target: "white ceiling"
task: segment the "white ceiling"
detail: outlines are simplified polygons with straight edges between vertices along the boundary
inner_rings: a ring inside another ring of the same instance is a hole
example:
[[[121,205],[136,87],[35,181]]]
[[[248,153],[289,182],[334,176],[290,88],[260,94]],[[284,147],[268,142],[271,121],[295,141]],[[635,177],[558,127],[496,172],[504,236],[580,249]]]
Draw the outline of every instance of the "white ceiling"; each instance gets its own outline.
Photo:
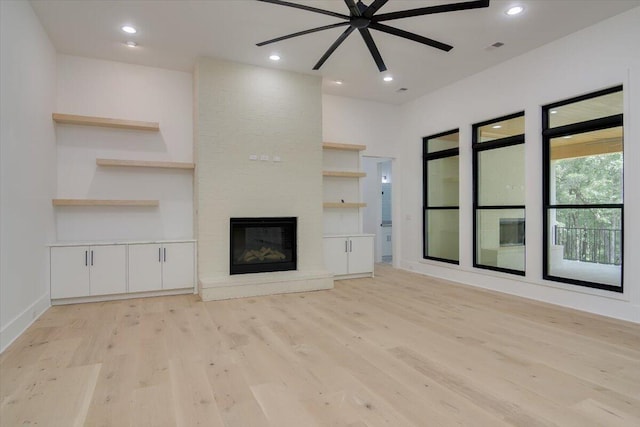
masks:
[[[291,33],[341,21],[337,18],[292,8],[250,0],[159,1],[61,0],[31,0],[34,9],[58,51],[62,53],[186,71],[192,71],[197,56],[209,56],[251,64],[318,75],[324,78],[323,93],[401,104],[554,40],[640,5],[640,0],[491,0],[489,8],[461,11],[388,21],[387,24],[453,45],[454,49],[447,53],[415,42],[372,30],[373,36],[394,81],[385,84],[359,34],[355,32],[339,47],[318,72],[311,69],[346,26],[291,39],[259,48],[255,43]],[[383,13],[462,1],[391,0],[378,13]],[[342,0],[320,0],[310,1],[290,0],[295,2],[348,14],[348,10]],[[526,13],[510,18],[503,12],[513,4],[524,5]],[[139,30],[135,36],[128,36],[119,29],[123,24],[131,24]],[[283,59],[275,64],[267,57],[276,51]],[[123,44],[128,38],[140,44],[136,49]],[[486,49],[494,42],[504,42],[503,48]],[[333,82],[338,78],[344,82],[340,87]],[[397,93],[398,88],[407,88],[407,92]]]

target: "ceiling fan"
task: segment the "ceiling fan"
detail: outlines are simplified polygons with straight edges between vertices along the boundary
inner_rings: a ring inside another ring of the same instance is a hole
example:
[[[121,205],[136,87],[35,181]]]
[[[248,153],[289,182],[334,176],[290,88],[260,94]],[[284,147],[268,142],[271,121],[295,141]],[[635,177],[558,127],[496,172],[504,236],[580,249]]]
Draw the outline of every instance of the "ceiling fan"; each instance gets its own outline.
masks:
[[[312,70],[319,70],[326,61],[340,45],[353,31],[358,30],[369,50],[380,72],[387,71],[386,66],[369,30],[372,29],[421,43],[447,52],[451,50],[453,46],[413,33],[383,24],[381,22],[398,19],[425,15],[488,7],[491,0],[480,0],[463,2],[412,9],[375,15],[379,9],[386,4],[389,0],[375,0],[368,6],[361,1],[349,0],[343,0],[350,11],[348,15],[282,0],[257,0],[263,2],[296,8],[339,18],[345,21],[301,31],[258,43],[257,47],[312,33],[344,26],[349,26],[329,48],[314,66]]]

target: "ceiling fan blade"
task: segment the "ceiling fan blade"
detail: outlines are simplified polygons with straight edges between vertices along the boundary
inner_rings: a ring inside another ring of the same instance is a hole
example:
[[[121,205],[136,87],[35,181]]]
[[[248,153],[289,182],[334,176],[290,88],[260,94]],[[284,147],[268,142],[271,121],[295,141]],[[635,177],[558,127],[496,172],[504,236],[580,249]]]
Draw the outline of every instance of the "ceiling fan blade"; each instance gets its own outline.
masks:
[[[387,70],[387,68],[375,43],[370,32],[367,28],[363,28],[358,30],[359,31],[368,48],[376,63],[380,72],[383,72]]]
[[[364,17],[371,19],[376,12],[389,1],[387,0],[376,0],[368,6],[368,7],[363,14]]]
[[[345,30],[338,38],[329,48],[316,64],[313,68],[313,70],[319,70],[324,63],[339,46],[356,28],[351,26]]]
[[[262,46],[273,43],[292,38],[303,35],[321,31],[342,26],[349,25],[349,22],[342,22],[340,23],[332,24],[324,26],[302,31],[283,36],[269,40],[261,42],[256,44],[256,46]]]
[[[463,10],[482,8],[489,6],[490,0],[475,0],[477,1],[472,1],[434,6],[401,11],[382,14],[372,17],[376,22],[383,21],[433,14]]]
[[[356,4],[354,0],[344,0],[345,3],[349,9],[352,16],[356,16],[357,17],[361,16],[361,14],[360,10]]]
[[[370,22],[369,28],[373,29],[397,36],[427,45],[447,52],[454,48],[453,46],[428,38],[409,32],[375,22]]]
[[[350,16],[326,10],[304,5],[299,4],[286,1],[278,0],[256,0],[258,1],[280,5],[285,6],[291,7],[313,12],[327,15],[332,16],[338,18],[349,20]]]

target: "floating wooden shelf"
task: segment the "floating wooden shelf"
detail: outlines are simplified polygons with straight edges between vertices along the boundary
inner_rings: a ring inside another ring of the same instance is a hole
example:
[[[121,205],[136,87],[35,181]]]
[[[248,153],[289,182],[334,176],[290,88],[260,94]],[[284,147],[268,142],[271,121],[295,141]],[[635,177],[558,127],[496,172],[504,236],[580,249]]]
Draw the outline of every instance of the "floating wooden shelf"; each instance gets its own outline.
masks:
[[[345,203],[339,202],[324,202],[323,205],[324,208],[362,208],[367,206],[367,204],[365,203],[356,203],[350,202],[352,203],[346,202]]]
[[[159,206],[159,200],[109,200],[87,199],[53,199],[52,202],[54,206],[120,206],[143,207],[155,207]]]
[[[366,145],[347,144],[327,142],[323,142],[323,149],[330,149],[348,151],[361,151],[366,150]]]
[[[159,129],[159,122],[149,122],[137,121],[118,119],[97,117],[76,115],[67,114],[53,113],[52,118],[55,122],[63,124],[69,124],[89,126],[93,126],[106,127],[135,130],[158,131]]]
[[[366,177],[366,173],[364,172],[357,172],[337,171],[323,171],[323,176],[328,177],[338,177],[355,178],[359,178]]]
[[[193,170],[195,167],[195,163],[177,162],[153,161],[122,160],[116,159],[103,159],[99,158],[95,160],[98,166],[113,167],[132,167],[155,168],[185,169]]]

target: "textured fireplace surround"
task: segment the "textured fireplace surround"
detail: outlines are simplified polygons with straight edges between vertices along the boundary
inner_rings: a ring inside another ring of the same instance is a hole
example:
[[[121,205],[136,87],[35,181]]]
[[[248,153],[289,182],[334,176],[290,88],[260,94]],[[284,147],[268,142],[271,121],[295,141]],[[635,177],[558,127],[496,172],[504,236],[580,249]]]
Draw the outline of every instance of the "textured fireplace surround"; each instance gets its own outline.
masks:
[[[195,72],[196,144],[196,184],[199,292],[203,300],[220,299],[333,288],[333,276],[324,268],[322,240],[322,140],[321,81],[318,77],[205,58],[200,58]],[[297,270],[231,275],[229,247],[230,217],[297,217]]]

